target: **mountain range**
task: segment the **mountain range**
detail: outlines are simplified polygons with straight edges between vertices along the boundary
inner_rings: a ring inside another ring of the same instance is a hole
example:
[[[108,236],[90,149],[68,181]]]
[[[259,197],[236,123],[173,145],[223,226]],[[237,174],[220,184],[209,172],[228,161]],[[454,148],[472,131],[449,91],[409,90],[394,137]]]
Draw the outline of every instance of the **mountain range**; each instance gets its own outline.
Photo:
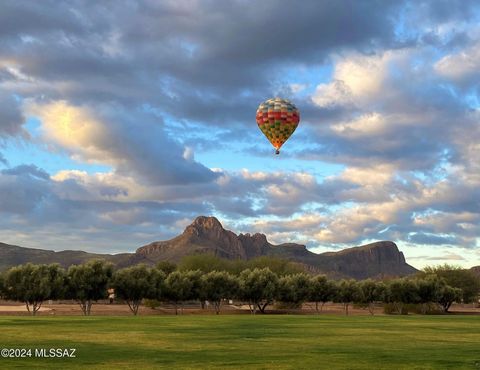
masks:
[[[214,217],[199,216],[186,228],[183,233],[172,239],[165,241],[157,241],[141,247],[133,253],[109,254],[98,254],[81,251],[69,250],[57,252],[49,250],[27,248],[0,243],[0,270],[4,270],[12,266],[29,262],[36,263],[58,263],[64,267],[74,264],[79,264],[94,258],[101,258],[111,262],[120,267],[130,266],[139,263],[145,263],[151,265],[163,260],[178,262],[185,256],[194,254],[209,253],[222,258],[233,259],[250,259],[263,256],[273,256],[286,259],[300,263],[309,271],[317,273],[323,273],[333,278],[341,278],[346,277],[358,279],[392,276],[403,276],[415,273],[416,269],[406,263],[403,253],[399,251],[395,243],[388,241],[381,241],[357,247],[349,248],[336,252],[329,252],[318,254],[311,252],[303,245],[292,243],[285,243],[278,245],[271,244],[264,234],[236,234],[229,230],[224,229],[220,222]]]
[[[360,279],[371,277],[394,276],[402,276],[416,273],[416,269],[406,263],[403,253],[399,251],[395,243],[388,241],[382,241],[358,247],[350,248],[337,252],[330,252],[319,254],[309,251],[304,244],[286,243],[276,245],[270,244],[264,234],[241,234],[237,235],[230,230],[226,230],[216,218],[201,216],[188,226],[182,234],[170,240],[154,242],[137,249],[136,254],[153,261],[166,260],[177,262],[184,256],[199,253],[210,253],[222,258],[233,259],[249,259],[262,256],[274,256],[301,263],[310,271],[318,273],[324,273],[332,277],[349,277]]]

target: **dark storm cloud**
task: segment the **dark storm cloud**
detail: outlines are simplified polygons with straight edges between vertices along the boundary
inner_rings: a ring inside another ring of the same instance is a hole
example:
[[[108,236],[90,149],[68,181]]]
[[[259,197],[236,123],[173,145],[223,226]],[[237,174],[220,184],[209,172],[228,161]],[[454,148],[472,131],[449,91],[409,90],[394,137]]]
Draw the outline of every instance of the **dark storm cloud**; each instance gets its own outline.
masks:
[[[259,212],[254,210],[254,199],[248,197],[242,196],[238,197],[218,199],[212,199],[214,202],[213,206],[216,211],[228,217],[234,219],[244,217],[259,217]]]
[[[13,73],[10,71],[4,68],[0,68],[0,83],[7,81],[14,80],[16,79]]]
[[[395,164],[400,170],[409,170],[428,171],[433,169],[444,159],[449,159],[448,143],[429,139],[428,133],[434,134],[435,130],[418,128],[402,129],[386,135],[376,135],[360,138],[353,138],[343,137],[330,133],[319,134],[315,136],[318,150],[312,150],[311,146],[298,152],[299,157],[305,159],[318,159],[328,162],[358,166],[362,166],[367,163],[372,166],[384,163]],[[443,134],[437,134],[440,139]]]
[[[0,34],[2,38],[9,37],[18,37],[26,35],[34,35],[38,33],[42,33],[61,30],[64,32],[80,32],[83,28],[80,24],[80,19],[76,15],[73,6],[75,2],[68,2],[44,1],[40,2],[7,0],[2,2],[0,16]]]
[[[0,173],[0,212],[8,214],[28,214],[34,211],[37,206],[45,199],[49,196],[50,190],[50,184],[43,172],[34,166],[31,168],[16,168],[9,170],[2,170]]]
[[[20,165],[15,167],[2,170],[1,173],[5,175],[26,176],[32,177],[45,180],[48,180],[50,177],[48,173],[42,169],[34,165]]]
[[[447,236],[448,237],[431,234],[421,233],[416,233],[409,236],[408,239],[409,242],[418,244],[439,245],[445,245],[450,244],[450,245],[458,243],[455,237]]]
[[[20,109],[18,101],[11,94],[4,92],[0,89],[0,138],[3,136],[14,136],[19,134],[22,132],[22,128],[21,128],[25,121],[25,119]],[[1,80],[0,82],[0,86],[1,88]]]
[[[148,180],[152,184],[186,184],[210,182],[216,179],[219,175],[189,157],[184,158],[184,152],[182,147],[165,133],[161,124],[150,121],[151,117],[139,113],[132,117],[128,112],[117,112],[113,114],[107,112],[108,128],[104,132],[103,136],[92,137],[91,145],[97,145],[100,150],[107,152],[117,161],[116,170],[119,174],[134,174]]]
[[[391,43],[394,37],[392,20],[387,16],[397,8],[394,1],[369,1],[365,2],[347,1],[329,2],[305,1],[299,6],[295,1],[264,1],[260,3],[240,1],[227,2],[208,1],[195,3],[191,2],[141,3],[135,9],[135,16],[122,23],[122,40],[133,45],[140,41],[143,46],[140,51],[154,58],[150,62],[171,68],[174,76],[184,81],[190,81],[195,85],[219,86],[223,89],[225,85],[246,86],[255,81],[257,85],[269,79],[262,73],[274,66],[291,62],[311,63],[321,62],[332,48],[352,47],[356,49],[370,48],[379,43]],[[178,54],[171,50],[166,56],[161,53],[153,54],[150,46],[167,48],[174,45]],[[183,63],[177,63],[167,57],[183,55]]]
[[[2,5],[2,26],[3,54],[18,62],[23,73],[36,79],[66,82],[68,86],[51,91],[52,96],[78,102],[98,99],[151,104],[181,119],[186,118],[214,123],[227,117],[239,120],[250,118],[245,109],[272,93],[272,84],[278,77],[282,68],[294,63],[305,65],[323,63],[330,50],[347,48],[368,52],[381,45],[388,45],[395,42],[392,16],[398,9],[398,3],[393,1],[376,1],[302,2],[301,6],[294,2],[265,1],[260,4],[241,1],[223,3],[224,2],[191,2],[121,2],[94,4],[81,2],[63,3],[7,2]],[[256,92],[249,97],[239,97],[243,91]],[[24,87],[24,93],[39,93]]]

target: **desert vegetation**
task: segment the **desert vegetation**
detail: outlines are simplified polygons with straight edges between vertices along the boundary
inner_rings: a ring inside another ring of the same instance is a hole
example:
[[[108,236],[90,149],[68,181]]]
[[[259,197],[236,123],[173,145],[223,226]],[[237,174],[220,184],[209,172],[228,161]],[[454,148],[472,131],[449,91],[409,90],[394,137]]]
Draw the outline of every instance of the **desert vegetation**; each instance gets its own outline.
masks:
[[[117,301],[126,303],[133,315],[137,315],[142,302],[156,308],[164,303],[174,304],[176,314],[182,313],[185,302],[196,302],[204,309],[207,302],[214,308],[216,314],[220,314],[222,304],[227,301],[248,305],[251,314],[264,313],[274,304],[278,307],[298,309],[307,302],[314,304],[315,312],[320,313],[325,302],[337,302],[343,305],[345,314],[349,315],[349,308],[353,305],[367,309],[373,315],[375,306],[383,305],[385,313],[394,314],[447,312],[454,301],[467,303],[476,301],[480,288],[479,279],[469,271],[447,265],[427,268],[419,274],[410,277],[376,280],[330,279],[323,275],[308,274],[298,264],[275,258],[262,258],[249,261],[237,261],[225,260],[208,255],[187,256],[179,265],[163,262],[151,267],[142,264],[117,270],[111,263],[100,260],[93,260],[80,265],[75,265],[66,270],[55,264],[45,265],[26,264],[11,268],[2,274],[0,280],[0,294],[3,299],[23,302],[30,313],[35,316],[44,301],[66,299],[77,302],[84,315],[90,315],[94,303],[107,298],[108,289],[114,288]]]

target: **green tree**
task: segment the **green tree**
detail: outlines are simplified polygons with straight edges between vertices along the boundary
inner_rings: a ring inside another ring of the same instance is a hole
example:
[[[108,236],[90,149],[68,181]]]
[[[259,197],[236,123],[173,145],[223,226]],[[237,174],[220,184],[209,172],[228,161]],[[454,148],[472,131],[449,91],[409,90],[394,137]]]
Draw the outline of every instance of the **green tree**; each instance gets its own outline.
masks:
[[[417,287],[418,301],[421,305],[421,313],[426,314],[429,305],[433,303],[438,303],[442,294],[445,285],[446,285],[444,280],[435,275],[431,275],[421,279],[417,279]]]
[[[226,271],[236,276],[239,276],[244,270],[248,269],[249,264],[249,260],[240,259],[236,258],[238,259],[229,260],[228,263],[228,268]]]
[[[312,277],[310,283],[311,288],[310,293],[310,300],[314,302],[317,314],[319,312],[318,303],[321,303],[320,311],[322,311],[325,303],[330,301],[334,299],[335,293],[335,285],[333,281],[329,280],[323,275],[317,275]]]
[[[217,257],[212,254],[205,253],[207,254],[203,254],[189,255],[184,257],[178,265],[178,269],[182,271],[188,271],[199,270],[205,273],[213,271],[229,271],[231,266],[230,265],[230,261],[222,258]]]
[[[81,308],[84,315],[90,315],[92,304],[96,301],[107,298],[108,294],[107,292],[113,273],[113,265],[103,260],[92,260],[81,265],[71,265],[67,272],[67,285],[68,297],[77,301]]]
[[[174,303],[175,310],[175,314],[178,315],[178,305],[181,304],[183,314],[183,302],[191,298],[192,296],[193,283],[190,278],[189,271],[174,271],[166,278],[165,283],[165,292],[163,296],[168,300]]]
[[[392,280],[387,284],[388,288],[386,296],[385,301],[393,304],[396,313],[401,314],[405,313],[404,309],[406,304],[411,304],[418,303],[419,299],[418,294],[418,287],[415,280],[402,278]]]
[[[177,269],[184,271],[199,270],[205,273],[213,271],[226,271],[232,274],[239,275],[243,270],[248,269],[252,270],[256,268],[260,269],[267,268],[279,276],[305,272],[304,268],[301,264],[277,257],[273,256],[263,256],[248,260],[237,259],[233,260],[218,257],[212,254],[207,253],[205,254],[198,254],[185,256],[180,262]]]
[[[311,293],[310,277],[304,273],[298,273],[300,274],[286,275],[279,279],[278,299],[283,302],[292,303],[295,307],[300,306],[304,302],[310,297]]]
[[[348,280],[342,280],[337,284],[336,291],[337,292],[336,296],[336,300],[344,305],[345,314],[348,315],[349,311],[349,305],[354,302],[358,302],[362,300],[362,291],[358,283],[355,280],[352,279]]]
[[[8,270],[5,275],[4,286],[4,294],[7,299],[24,302],[28,311],[35,316],[45,300],[61,298],[64,292],[64,286],[65,272],[58,264],[44,265],[34,265],[29,263],[15,267]]]
[[[3,273],[0,273],[0,299],[4,298],[5,292],[5,277]]]
[[[257,268],[253,270],[247,269],[241,272],[239,279],[239,294],[241,298],[248,301],[249,303],[251,313],[255,315],[257,308],[264,314],[267,306],[272,303],[276,296],[278,288],[278,277],[268,268],[259,269]]]
[[[192,271],[185,271],[186,278],[191,282],[192,286],[190,290],[190,294],[187,300],[199,300],[203,310],[205,308],[205,304],[206,298],[205,293],[203,289],[202,279],[203,273],[199,270],[194,270]]]
[[[168,261],[161,261],[156,264],[156,268],[161,271],[167,276],[171,273],[177,270],[177,266],[175,263]]]
[[[448,285],[444,285],[442,288],[440,295],[438,298],[438,302],[441,306],[444,312],[448,312],[449,309],[454,302],[459,302],[462,300],[462,296],[463,292],[460,288],[454,288]]]
[[[366,304],[371,315],[375,314],[374,313],[374,305],[376,302],[380,302],[384,300],[386,289],[386,285],[382,282],[377,282],[371,279],[368,279],[363,281],[359,282],[359,287],[361,291],[361,303]]]
[[[426,267],[420,275],[431,275],[433,274],[445,280],[446,284],[454,288],[458,288],[462,290],[462,299],[464,303],[473,303],[477,298],[480,291],[480,280],[472,271],[464,269],[459,266],[455,266],[447,264],[442,265]]]
[[[261,256],[247,261],[247,267],[253,270],[256,268],[260,269],[264,268],[268,268],[279,277],[283,276],[288,275],[296,274],[305,272],[304,267],[298,263],[290,261],[286,259],[281,258],[272,256]]]
[[[237,296],[239,287],[238,279],[231,274],[225,271],[213,271],[202,276],[202,284],[206,299],[214,304],[216,314],[219,314],[222,299],[233,298]]]
[[[114,288],[116,297],[124,300],[127,304],[134,315],[137,315],[139,307],[143,299],[153,299],[157,297],[162,293],[165,276],[164,272],[156,269],[149,268],[142,264],[118,270],[113,274],[112,287]]]

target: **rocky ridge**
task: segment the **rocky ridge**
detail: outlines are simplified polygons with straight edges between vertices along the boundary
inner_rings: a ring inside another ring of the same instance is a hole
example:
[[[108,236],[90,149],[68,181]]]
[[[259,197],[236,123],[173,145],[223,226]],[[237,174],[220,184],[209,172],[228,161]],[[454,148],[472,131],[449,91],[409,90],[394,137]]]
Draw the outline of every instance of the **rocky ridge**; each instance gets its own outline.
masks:
[[[241,234],[237,235],[230,230],[226,230],[216,218],[200,216],[180,235],[170,240],[151,243],[138,249],[135,253],[153,261],[168,260],[177,262],[187,255],[202,253],[210,253],[222,258],[237,259],[249,259],[262,256],[276,256],[301,263],[308,267],[312,270],[325,273],[331,276],[346,277],[351,277],[359,279],[370,277],[401,276],[415,273],[416,269],[406,263],[403,253],[399,251],[395,243],[388,241],[382,241],[358,247],[350,248],[337,252],[330,252],[319,254],[314,253],[308,250],[305,245],[290,243],[275,245],[268,242],[267,237],[263,234]]]

